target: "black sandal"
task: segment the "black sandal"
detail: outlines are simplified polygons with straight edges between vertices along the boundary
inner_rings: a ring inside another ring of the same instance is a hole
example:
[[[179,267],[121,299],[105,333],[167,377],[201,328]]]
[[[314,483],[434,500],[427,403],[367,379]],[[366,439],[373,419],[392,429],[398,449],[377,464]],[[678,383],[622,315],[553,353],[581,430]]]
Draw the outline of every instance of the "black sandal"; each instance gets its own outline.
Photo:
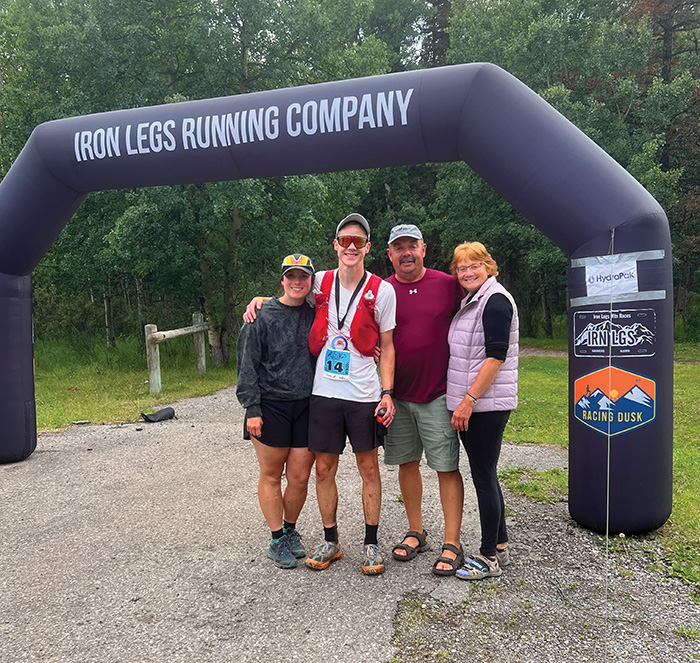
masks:
[[[415,558],[419,552],[420,553],[429,550],[429,546],[427,543],[427,532],[424,530],[421,534],[416,531],[408,531],[404,536],[402,542],[394,546],[392,550],[392,557],[398,561],[409,561]],[[419,546],[412,546],[403,542],[410,537],[416,538],[419,542]],[[404,550],[407,555],[397,555],[395,550]]]
[[[457,556],[453,559],[449,558],[442,555],[436,560],[433,566],[433,574],[441,576],[454,576],[458,568],[462,566],[464,562],[464,554],[461,544],[458,548],[452,544],[444,543],[442,547],[442,553],[446,550],[452,552]],[[449,564],[453,568],[449,569],[438,569],[437,567],[439,563]]]

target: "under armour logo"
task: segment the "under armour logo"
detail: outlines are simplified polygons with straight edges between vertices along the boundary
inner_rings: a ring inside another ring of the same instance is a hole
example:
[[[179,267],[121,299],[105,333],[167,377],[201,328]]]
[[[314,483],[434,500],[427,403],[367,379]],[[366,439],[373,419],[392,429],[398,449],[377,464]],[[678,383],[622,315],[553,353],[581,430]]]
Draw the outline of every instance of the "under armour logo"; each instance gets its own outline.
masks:
[[[418,290],[416,289],[409,289],[409,295],[416,294],[417,294]]]

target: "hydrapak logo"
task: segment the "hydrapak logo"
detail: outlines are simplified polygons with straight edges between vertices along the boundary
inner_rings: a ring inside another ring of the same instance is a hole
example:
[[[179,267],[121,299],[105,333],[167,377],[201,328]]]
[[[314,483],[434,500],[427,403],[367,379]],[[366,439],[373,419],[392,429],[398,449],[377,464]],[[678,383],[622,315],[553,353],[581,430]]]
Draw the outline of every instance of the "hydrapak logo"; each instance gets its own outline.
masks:
[[[584,268],[586,293],[583,297],[577,286],[577,296],[573,296],[570,301],[572,307],[586,306],[596,304],[631,302],[666,299],[666,289],[640,291],[638,264],[643,261],[662,260],[666,254],[663,249],[576,258],[571,260],[571,268]]]
[[[612,282],[630,280],[636,281],[636,269],[632,270],[615,273],[590,275],[588,278],[589,285],[610,283]]]
[[[638,291],[637,270],[637,265],[635,261],[621,261],[612,263],[592,264],[586,266],[586,280],[588,295],[607,295],[628,293],[634,293]]]

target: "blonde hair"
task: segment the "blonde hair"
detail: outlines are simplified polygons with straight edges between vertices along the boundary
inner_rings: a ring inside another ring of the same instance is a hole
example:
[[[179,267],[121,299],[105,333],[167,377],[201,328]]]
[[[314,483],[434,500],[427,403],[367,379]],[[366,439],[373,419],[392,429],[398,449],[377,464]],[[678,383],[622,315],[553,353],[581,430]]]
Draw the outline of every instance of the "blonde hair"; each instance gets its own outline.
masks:
[[[452,275],[457,279],[457,265],[461,262],[483,262],[489,276],[497,276],[499,272],[495,261],[482,243],[478,242],[465,242],[454,248],[454,256],[450,268]]]

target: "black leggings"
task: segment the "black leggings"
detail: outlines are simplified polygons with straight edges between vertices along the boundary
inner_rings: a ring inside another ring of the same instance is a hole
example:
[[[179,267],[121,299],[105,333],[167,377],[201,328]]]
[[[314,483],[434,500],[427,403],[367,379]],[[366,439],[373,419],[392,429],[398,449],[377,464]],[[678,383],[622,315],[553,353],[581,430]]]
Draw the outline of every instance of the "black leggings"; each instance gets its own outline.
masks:
[[[485,556],[492,557],[496,555],[496,544],[507,543],[507,536],[503,495],[497,477],[497,468],[504,430],[510,415],[510,411],[473,412],[470,417],[467,431],[460,432],[460,437],[468,457],[473,481],[477,496],[481,528],[481,542],[480,553]]]

